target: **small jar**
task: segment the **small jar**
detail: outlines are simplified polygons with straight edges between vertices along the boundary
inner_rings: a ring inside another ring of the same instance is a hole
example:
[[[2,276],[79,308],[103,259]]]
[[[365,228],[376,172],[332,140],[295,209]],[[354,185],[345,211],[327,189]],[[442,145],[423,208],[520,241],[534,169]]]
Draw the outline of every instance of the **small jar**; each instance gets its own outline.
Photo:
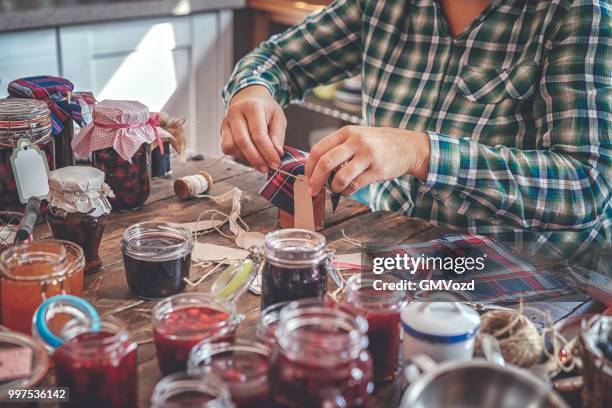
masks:
[[[14,149],[17,145],[18,140],[24,138],[28,139],[44,153],[50,170],[55,169],[55,163],[54,142],[51,136],[51,125],[50,112],[46,104],[41,101],[25,99],[0,99],[0,208],[5,209],[23,210],[24,206],[20,203],[15,179],[10,159]],[[40,207],[43,214],[46,209],[46,203]]]
[[[55,238],[74,242],[83,248],[86,260],[85,273],[89,274],[97,272],[102,266],[102,262],[99,256],[99,248],[104,231],[108,215],[112,209],[106,197],[112,195],[112,191],[104,182],[105,173],[92,167],[70,166],[51,172],[49,176],[49,205],[47,213],[47,222]]]
[[[170,142],[165,141],[167,142],[163,142],[164,150],[163,154],[159,148],[154,149],[151,153],[152,167],[152,178],[156,178],[169,176],[172,174],[171,157],[171,146]]]
[[[367,322],[363,317],[352,315],[339,309],[322,306],[302,305],[297,301],[282,309],[280,322],[276,333],[277,343],[272,353],[269,371],[269,380],[274,402],[283,407],[307,407],[340,406],[349,408],[365,406],[366,398],[373,391],[372,374],[372,364],[367,348]]]
[[[270,348],[262,343],[252,342],[248,343],[242,342],[236,344],[227,342],[219,343],[212,343],[204,341],[193,348],[190,354],[188,364],[188,372],[193,374],[210,375],[216,375],[228,385],[232,401],[237,408],[258,408],[271,406],[270,390],[267,377],[270,354]]]
[[[407,301],[407,292],[400,290],[375,290],[376,285],[384,283],[399,283],[400,279],[389,274],[370,277],[359,274],[351,277],[348,281],[346,291],[343,298],[342,307],[355,314],[364,316],[368,323],[368,335],[369,343],[368,347],[373,363],[373,375],[374,381],[389,381],[395,377],[398,365],[400,346],[400,311]]]
[[[331,253],[325,249],[325,237],[319,233],[298,229],[285,229],[268,233],[265,238],[264,251],[265,264],[262,271],[262,281],[261,306],[263,310],[268,306],[279,302],[313,297],[323,299],[327,289],[328,271],[331,267]]]
[[[235,408],[231,402],[230,395],[227,386],[220,379],[211,374],[205,375],[181,373],[173,373],[159,381],[153,391],[151,402],[151,408]]]
[[[191,254],[194,243],[193,236],[189,230],[174,223],[151,221],[132,225],[125,230],[121,242],[122,251],[127,283],[132,293],[142,299],[153,300],[162,298],[179,293],[184,290],[186,283],[185,278],[189,277],[191,262]]]
[[[190,351],[196,345],[204,340],[219,342],[233,340],[239,321],[234,305],[225,299],[211,296],[202,293],[192,292],[173,296],[158,302],[152,311],[153,334],[159,367],[161,372],[165,375],[181,371],[185,371]]]
[[[125,326],[120,320],[108,317],[100,320],[98,330],[93,330],[89,324],[84,324],[77,321],[73,324],[67,324],[62,333],[66,341],[54,352],[55,373],[57,386],[70,388],[70,407],[96,407],[113,408],[136,407],[138,403],[137,345],[131,338]]]
[[[70,294],[78,296],[82,293],[85,261],[82,249],[72,242],[56,240],[42,240],[23,244],[5,250],[0,256],[0,294],[2,323],[8,328],[29,334],[34,313],[37,308],[45,299],[58,294]]]

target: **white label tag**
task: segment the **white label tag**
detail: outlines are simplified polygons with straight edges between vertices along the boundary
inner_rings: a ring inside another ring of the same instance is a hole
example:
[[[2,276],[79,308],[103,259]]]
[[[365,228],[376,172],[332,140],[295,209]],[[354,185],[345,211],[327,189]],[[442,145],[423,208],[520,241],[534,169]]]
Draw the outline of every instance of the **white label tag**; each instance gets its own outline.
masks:
[[[313,199],[309,193],[308,195],[308,183],[306,179],[296,179],[294,182],[294,228],[300,228],[315,231],[314,214]]]
[[[33,144],[27,139],[24,138],[19,140],[11,156],[11,164],[17,187],[19,198],[22,204],[26,204],[30,198],[35,197],[42,199],[47,197],[49,190],[48,179],[49,169],[45,154],[41,151],[39,147]]]
[[[214,244],[196,243],[192,252],[192,259],[196,261],[200,261],[204,262],[209,261],[220,261],[225,259],[236,260],[246,259],[249,254],[247,250],[233,248]]]

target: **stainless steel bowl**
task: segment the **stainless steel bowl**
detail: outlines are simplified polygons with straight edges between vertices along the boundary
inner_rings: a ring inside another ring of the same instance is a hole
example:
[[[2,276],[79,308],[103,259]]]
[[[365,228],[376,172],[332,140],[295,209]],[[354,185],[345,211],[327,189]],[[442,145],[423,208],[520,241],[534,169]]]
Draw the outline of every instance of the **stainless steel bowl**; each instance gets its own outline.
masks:
[[[539,408],[568,408],[567,404],[544,382],[534,375],[523,369],[515,367],[502,367],[483,360],[474,360],[466,362],[450,362],[442,364],[413,382],[404,395],[400,407],[405,408]]]

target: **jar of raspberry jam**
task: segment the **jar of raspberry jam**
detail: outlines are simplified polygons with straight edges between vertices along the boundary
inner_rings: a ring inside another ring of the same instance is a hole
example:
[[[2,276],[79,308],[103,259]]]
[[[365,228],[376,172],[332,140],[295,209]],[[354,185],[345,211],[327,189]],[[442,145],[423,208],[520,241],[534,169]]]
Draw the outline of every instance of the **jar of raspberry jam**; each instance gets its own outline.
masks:
[[[70,407],[89,407],[112,408],[137,407],[138,403],[137,345],[131,338],[124,324],[118,319],[107,317],[100,320],[96,331],[91,325],[77,320],[70,321],[63,329],[62,335],[65,340],[62,345],[57,348],[53,356],[57,386],[70,388]]]
[[[72,242],[56,240],[42,240],[23,244],[7,249],[0,256],[0,314],[2,318],[2,324],[11,329],[29,334],[34,313],[38,306],[47,298],[60,294],[80,295],[83,287],[83,277],[85,261],[82,249]]]
[[[104,182],[105,174],[101,171],[92,167],[74,166],[69,166],[51,172],[49,176],[49,205],[47,213],[47,222],[55,238],[72,241],[83,248],[86,260],[85,273],[89,274],[97,272],[102,266],[102,262],[99,256],[99,248],[104,231],[108,215],[112,209],[106,196],[112,197],[112,191]]]
[[[189,230],[174,223],[152,221],[132,225],[125,230],[121,242],[122,251],[127,283],[132,293],[142,299],[153,300],[162,298],[179,293],[184,290],[191,266],[191,254],[194,243],[193,236]]]
[[[331,252],[326,250],[325,246],[326,242],[324,236],[315,232],[299,229],[284,229],[268,233],[265,238],[264,249],[264,262],[261,281],[261,306],[263,310],[270,305],[284,301],[296,300],[304,298],[323,298],[327,290],[328,274],[332,268],[331,263]]]
[[[191,292],[173,296],[161,301],[153,308],[152,315],[154,339],[158,362],[160,370],[164,375],[186,370],[189,353],[194,346],[203,341],[211,341],[215,342],[232,341],[235,335],[239,320],[233,304],[224,299],[197,292]]]
[[[269,366],[270,348],[265,344],[256,342],[212,343],[204,341],[193,348],[188,361],[188,372],[194,374],[199,373],[205,376],[212,374],[217,376],[228,385],[232,401],[237,408],[250,408],[271,407],[271,401],[267,375]]]
[[[10,158],[18,141],[23,138],[27,139],[38,147],[45,155],[49,169],[53,170],[55,166],[54,141],[51,136],[51,126],[50,112],[46,104],[42,101],[25,99],[0,99],[0,208],[4,209],[23,210],[24,206],[19,199],[16,183],[11,164]],[[46,203],[40,208],[43,213],[46,209]]]
[[[160,380],[154,389],[151,400],[151,408],[234,408],[230,398],[229,390],[226,384],[213,374],[202,375],[198,374],[190,374],[182,372],[169,375]]]

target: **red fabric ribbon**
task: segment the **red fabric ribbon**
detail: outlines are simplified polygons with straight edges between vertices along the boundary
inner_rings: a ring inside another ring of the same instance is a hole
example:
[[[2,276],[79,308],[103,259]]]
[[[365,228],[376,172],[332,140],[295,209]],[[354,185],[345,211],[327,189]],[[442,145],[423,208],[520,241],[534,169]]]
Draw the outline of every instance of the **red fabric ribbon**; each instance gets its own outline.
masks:
[[[94,125],[101,128],[110,129],[117,129],[140,128],[146,126],[151,126],[155,134],[161,154],[164,154],[164,146],[161,137],[157,128],[160,126],[158,120],[158,114],[153,114],[146,122],[138,124],[101,124],[97,122],[94,122]]]

